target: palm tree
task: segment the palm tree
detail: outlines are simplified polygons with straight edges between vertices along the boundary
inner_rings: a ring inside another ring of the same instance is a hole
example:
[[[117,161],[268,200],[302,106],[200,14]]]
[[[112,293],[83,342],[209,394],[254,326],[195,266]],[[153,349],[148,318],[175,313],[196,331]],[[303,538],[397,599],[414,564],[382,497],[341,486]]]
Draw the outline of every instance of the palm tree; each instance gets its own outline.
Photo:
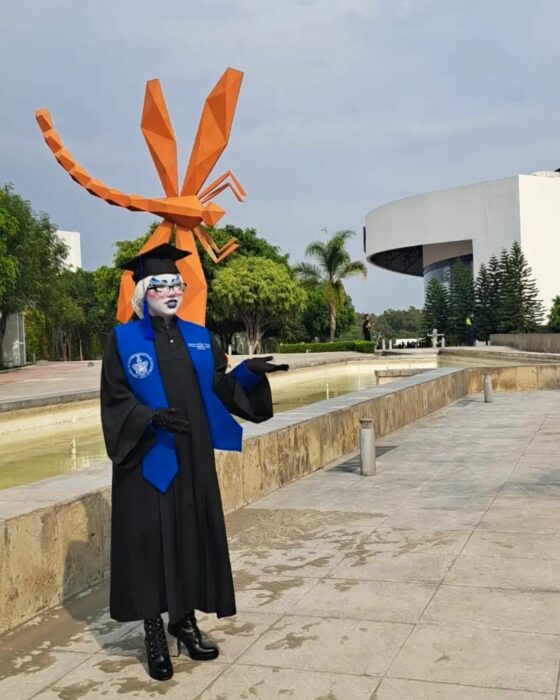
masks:
[[[315,259],[317,264],[303,263],[296,265],[294,269],[297,276],[304,281],[323,285],[326,291],[329,310],[329,341],[333,341],[335,336],[337,308],[342,304],[346,296],[343,280],[350,277],[357,276],[367,277],[367,267],[362,261],[351,261],[350,256],[346,248],[346,243],[356,232],[349,230],[342,230],[336,232],[327,243],[316,241],[311,242],[306,249],[306,255]]]

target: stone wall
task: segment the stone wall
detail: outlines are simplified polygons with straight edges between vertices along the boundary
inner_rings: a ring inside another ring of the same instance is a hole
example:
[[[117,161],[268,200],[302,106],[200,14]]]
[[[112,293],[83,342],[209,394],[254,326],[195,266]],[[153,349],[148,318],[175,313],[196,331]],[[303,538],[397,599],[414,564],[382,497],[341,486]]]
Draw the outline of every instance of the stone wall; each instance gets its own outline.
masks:
[[[382,386],[364,390],[283,413],[264,424],[245,426],[244,453],[217,453],[217,466],[224,508],[228,512],[247,504],[340,458],[358,451],[360,418],[373,417],[377,437],[382,437],[470,393],[481,392],[484,373],[493,374],[495,391],[560,388],[560,365],[472,369],[435,369]],[[67,598],[91,587],[103,579],[109,572],[110,504],[110,465],[105,461],[87,469],[0,492],[0,632],[18,625]]]
[[[507,346],[526,351],[548,353],[560,353],[560,333],[530,333],[526,334],[491,334],[490,339],[491,345],[502,346]]]
[[[485,374],[491,374],[495,391],[525,391],[545,389],[560,389],[560,364],[552,364],[515,366],[509,367],[491,368],[485,367],[460,370],[467,374],[467,394],[479,393],[483,392],[483,380]]]

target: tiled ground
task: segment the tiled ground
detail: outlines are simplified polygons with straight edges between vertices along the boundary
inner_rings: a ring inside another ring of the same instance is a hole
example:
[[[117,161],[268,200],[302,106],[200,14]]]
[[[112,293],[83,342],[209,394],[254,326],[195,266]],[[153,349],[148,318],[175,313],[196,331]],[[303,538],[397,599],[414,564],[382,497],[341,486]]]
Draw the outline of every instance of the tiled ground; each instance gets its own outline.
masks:
[[[272,494],[228,518],[239,613],[231,619],[201,618],[203,629],[221,645],[221,655],[216,662],[194,663],[184,656],[175,663],[175,676],[168,684],[150,681],[143,666],[141,625],[113,623],[107,616],[105,585],[1,638],[0,698],[68,700],[123,697],[213,700],[495,700],[552,700],[557,697],[560,656],[560,392],[541,392],[496,394],[494,404],[484,404],[479,397],[460,401],[387,437],[380,445],[391,448],[378,458],[378,475],[367,478],[356,473],[356,460],[317,473]]]

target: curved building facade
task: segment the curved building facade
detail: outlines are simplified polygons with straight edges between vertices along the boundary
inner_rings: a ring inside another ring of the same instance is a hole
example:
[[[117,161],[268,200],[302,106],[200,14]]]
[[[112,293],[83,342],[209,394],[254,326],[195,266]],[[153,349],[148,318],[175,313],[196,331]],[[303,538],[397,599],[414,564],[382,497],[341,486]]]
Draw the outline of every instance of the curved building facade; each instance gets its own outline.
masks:
[[[364,248],[368,261],[377,266],[400,273],[423,277],[425,286],[433,276],[445,285],[449,283],[452,266],[458,257],[470,267],[476,277],[481,263],[487,263],[492,254],[498,256],[504,248],[509,250],[514,241],[519,241],[531,268],[545,306],[549,309],[553,297],[560,293],[560,172],[543,172],[530,175],[520,175],[417,195],[381,206],[368,213],[364,229]]]

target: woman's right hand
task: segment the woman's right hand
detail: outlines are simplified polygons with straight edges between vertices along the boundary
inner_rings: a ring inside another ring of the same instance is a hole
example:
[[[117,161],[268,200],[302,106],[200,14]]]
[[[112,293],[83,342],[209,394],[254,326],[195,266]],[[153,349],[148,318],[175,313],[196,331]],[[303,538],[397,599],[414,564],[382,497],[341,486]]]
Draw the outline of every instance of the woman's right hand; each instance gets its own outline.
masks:
[[[177,434],[186,434],[190,432],[190,423],[187,418],[182,417],[177,409],[169,408],[158,408],[151,420],[152,427],[161,428]]]

